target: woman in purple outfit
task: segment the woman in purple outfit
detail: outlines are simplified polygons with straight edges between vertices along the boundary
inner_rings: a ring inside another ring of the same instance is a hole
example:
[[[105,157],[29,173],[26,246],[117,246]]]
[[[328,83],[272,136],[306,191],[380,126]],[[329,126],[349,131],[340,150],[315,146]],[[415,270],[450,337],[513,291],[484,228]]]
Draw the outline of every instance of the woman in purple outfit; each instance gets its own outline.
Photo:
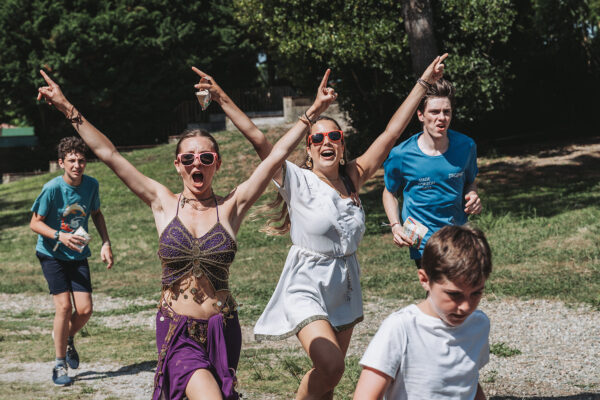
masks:
[[[327,87],[328,69],[319,87],[315,101],[305,114],[277,143],[248,179],[225,196],[218,196],[212,190],[212,180],[222,162],[216,140],[209,134],[200,130],[188,132],[179,141],[176,148],[174,165],[183,182],[182,193],[175,194],[163,185],[144,175],[120,155],[108,138],[94,127],[65,97],[57,84],[41,71],[47,85],[39,88],[38,100],[44,99],[64,114],[97,157],[113,170],[126,185],[152,209],[159,238],[158,254],[163,266],[162,282],[163,292],[156,322],[158,358],[153,399],[181,399],[186,396],[190,399],[238,399],[235,373],[241,349],[241,332],[235,305],[228,286],[229,270],[237,249],[235,236],[247,211],[262,193],[289,154],[304,136],[310,125],[338,96],[332,89]],[[193,67],[202,80],[195,87],[205,89],[218,88],[220,95],[215,99],[244,134],[253,124],[210,77]]]

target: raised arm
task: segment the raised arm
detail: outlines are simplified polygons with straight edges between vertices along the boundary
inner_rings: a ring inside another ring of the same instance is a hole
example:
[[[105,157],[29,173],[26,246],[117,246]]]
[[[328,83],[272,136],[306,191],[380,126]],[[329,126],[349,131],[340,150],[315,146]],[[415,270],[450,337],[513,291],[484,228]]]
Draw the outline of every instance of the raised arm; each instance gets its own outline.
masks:
[[[62,112],[71,123],[74,128],[85,142],[101,161],[114,171],[117,176],[139,197],[148,205],[152,205],[157,199],[157,192],[164,190],[168,190],[164,186],[140,173],[135,167],[119,154],[112,142],[101,132],[97,129],[85,118],[81,114],[66,98],[57,84],[41,69],[40,72],[48,86],[43,86],[38,89],[38,100],[44,98],[47,103],[56,107],[58,111]]]
[[[231,224],[233,229],[237,231],[246,212],[260,196],[276,173],[281,174],[281,165],[302,139],[306,133],[310,125],[309,120],[305,118],[301,118],[273,147],[270,153],[259,165],[248,180],[239,185],[234,195],[236,204],[236,208],[235,212],[231,214]],[[324,112],[337,97],[337,93],[332,88],[328,88],[327,84],[330,71],[329,68],[325,73],[317,92],[316,98],[313,104],[306,112],[308,118],[314,120]],[[281,176],[277,182],[281,183]]]
[[[195,67],[191,67],[193,71],[201,77],[200,82],[194,86],[197,89],[209,91],[212,99],[219,104],[227,116],[253,146],[262,161],[264,160],[272,150],[273,146],[251,120],[232,100],[215,81],[212,77]]]
[[[392,117],[385,130],[371,145],[366,152],[349,164],[350,168],[355,169],[354,174],[358,176],[358,187],[360,188],[375,172],[379,168],[398,139],[410,121],[416,110],[422,98],[427,92],[426,85],[433,83],[442,77],[444,66],[443,62],[449,54],[440,55],[430,64],[421,77],[424,82],[423,85],[417,82],[407,97]]]

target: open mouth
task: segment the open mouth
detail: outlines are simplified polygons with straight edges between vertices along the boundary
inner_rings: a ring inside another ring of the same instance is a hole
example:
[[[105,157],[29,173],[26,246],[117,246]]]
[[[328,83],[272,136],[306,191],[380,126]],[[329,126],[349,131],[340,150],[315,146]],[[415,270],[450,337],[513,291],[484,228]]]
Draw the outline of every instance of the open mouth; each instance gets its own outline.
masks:
[[[192,178],[194,182],[194,183],[199,184],[203,183],[204,177],[203,173],[199,172],[195,172],[192,174]]]
[[[325,150],[320,153],[321,157],[325,158],[326,159],[330,159],[335,158],[335,152],[332,150]]]

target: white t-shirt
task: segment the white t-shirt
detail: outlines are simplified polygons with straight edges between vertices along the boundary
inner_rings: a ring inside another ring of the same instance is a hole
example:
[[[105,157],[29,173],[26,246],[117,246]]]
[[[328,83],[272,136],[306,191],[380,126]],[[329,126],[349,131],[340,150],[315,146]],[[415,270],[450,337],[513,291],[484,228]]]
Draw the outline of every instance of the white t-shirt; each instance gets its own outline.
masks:
[[[425,314],[415,305],[410,305],[390,315],[383,323],[369,345],[360,362],[363,367],[368,367],[386,374],[394,379],[385,394],[385,400],[416,399],[473,399],[476,395],[479,377],[479,370],[489,361],[489,344],[488,340],[490,325],[488,317],[480,310],[474,311],[461,325],[454,327],[448,325],[438,318]]]

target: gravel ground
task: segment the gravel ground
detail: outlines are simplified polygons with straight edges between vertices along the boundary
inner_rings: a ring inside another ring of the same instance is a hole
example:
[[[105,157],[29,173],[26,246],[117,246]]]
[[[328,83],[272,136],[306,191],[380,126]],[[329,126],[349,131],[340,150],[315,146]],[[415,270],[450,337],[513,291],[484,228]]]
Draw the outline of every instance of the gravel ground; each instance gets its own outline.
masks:
[[[583,305],[570,306],[557,301],[538,300],[489,299],[482,301],[480,307],[491,319],[490,344],[504,343],[505,348],[517,350],[521,353],[510,357],[499,357],[493,354],[481,374],[482,386],[490,398],[533,399],[551,398],[556,399],[600,399],[600,312]],[[91,388],[89,398],[100,399],[112,396],[124,399],[146,399],[151,397],[154,359],[140,364],[130,365],[91,363],[82,363],[80,369],[70,372],[76,379],[74,387],[65,389],[80,392],[76,385],[85,385]],[[356,327],[348,354],[361,355],[383,319],[393,311],[409,303],[374,299],[365,299],[365,321]],[[48,375],[38,371],[49,371],[51,366],[47,363],[16,364],[3,359],[0,363],[0,381],[48,384]],[[50,296],[28,296],[26,302],[19,296],[19,302],[11,303],[10,296],[0,294],[0,311],[14,313],[30,309],[52,311]],[[133,315],[121,316],[96,317],[96,323],[114,327],[141,325],[153,329],[155,311],[144,311]],[[252,326],[243,326],[244,348],[257,348],[274,347],[301,350],[295,337],[279,342],[254,342],[252,338]],[[124,308],[132,304],[140,305],[151,304],[151,300],[140,299],[126,300],[96,295],[94,301],[96,311]],[[268,399],[273,398],[247,394],[246,398]]]

